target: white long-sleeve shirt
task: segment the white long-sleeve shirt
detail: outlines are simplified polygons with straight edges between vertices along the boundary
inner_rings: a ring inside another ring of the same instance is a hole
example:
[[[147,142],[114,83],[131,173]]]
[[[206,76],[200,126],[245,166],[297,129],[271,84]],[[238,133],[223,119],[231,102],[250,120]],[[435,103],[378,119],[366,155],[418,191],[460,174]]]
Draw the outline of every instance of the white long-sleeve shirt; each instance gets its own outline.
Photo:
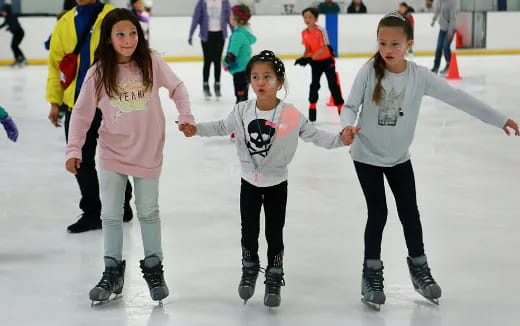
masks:
[[[357,135],[351,147],[351,155],[353,160],[372,165],[387,167],[396,165],[405,162],[410,158],[409,148],[413,140],[422,99],[425,94],[455,107],[491,125],[502,128],[508,119],[505,115],[497,111],[488,105],[461,90],[452,87],[425,67],[419,66],[412,62],[408,62],[404,72],[396,74],[386,71],[382,80],[383,92],[380,107],[371,100],[377,80],[372,60],[362,67],[358,73],[341,114],[341,121],[343,126],[353,126],[359,111],[359,119],[358,126],[362,128]]]

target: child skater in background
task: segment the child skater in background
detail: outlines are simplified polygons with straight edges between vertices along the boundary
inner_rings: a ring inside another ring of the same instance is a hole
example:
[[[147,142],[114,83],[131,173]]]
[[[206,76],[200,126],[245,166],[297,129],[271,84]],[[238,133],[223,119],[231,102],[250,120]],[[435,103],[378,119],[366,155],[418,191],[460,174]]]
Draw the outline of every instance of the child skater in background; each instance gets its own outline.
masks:
[[[359,181],[365,197],[368,209],[368,217],[364,237],[364,257],[362,277],[362,299],[377,309],[386,302],[383,287],[383,263],[380,258],[382,235],[387,217],[387,210],[383,178],[385,176],[394,195],[399,217],[403,227],[408,252],[407,263],[413,287],[426,298],[436,303],[441,295],[441,289],[432,276],[424,249],[421,223],[417,206],[415,180],[409,152],[417,122],[422,97],[427,95],[440,100],[472,115],[486,123],[503,129],[509,135],[509,128],[514,130],[514,135],[520,135],[517,124],[512,120],[468,94],[454,88],[434,75],[426,68],[405,60],[404,56],[413,44],[413,31],[410,21],[398,13],[390,13],[380,20],[377,30],[378,51],[369,62],[362,67],[355,80],[341,116],[342,125],[346,127],[344,134],[351,141],[355,138],[351,148],[351,154]],[[359,112],[359,124],[354,128],[354,123]]]
[[[414,20],[413,13],[415,12],[414,8],[408,5],[407,2],[401,2],[399,6],[398,12],[403,16],[409,20],[412,26],[412,30],[414,30],[415,23]],[[413,49],[411,46],[408,51],[407,57],[409,60],[413,60]]]
[[[224,66],[233,76],[234,90],[235,88],[236,103],[247,100],[248,98],[248,83],[245,70],[252,53],[251,46],[256,42],[256,38],[252,33],[248,25],[248,22],[251,16],[249,7],[243,4],[236,5],[231,8],[230,22],[235,28],[230,38],[226,55],[223,61]]]
[[[14,142],[16,142],[18,137],[18,131],[17,127],[15,123],[5,110],[4,108],[0,106],[0,122],[3,126],[6,132],[8,139]]]
[[[344,102],[339,85],[338,77],[335,68],[335,61],[329,45],[327,30],[316,24],[320,12],[315,8],[307,8],[302,11],[304,22],[308,27],[302,33],[302,41],[305,47],[305,51],[302,57],[296,60],[295,64],[303,66],[310,64],[312,72],[312,79],[309,92],[309,119],[311,122],[316,121],[316,104],[318,100],[318,92],[320,88],[320,79],[323,73],[325,73],[330,91],[335,105],[338,107],[338,112],[340,112]]]
[[[24,37],[24,31],[19,22],[17,16],[13,12],[11,4],[4,4],[1,10],[1,14],[5,17],[5,21],[0,25],[0,29],[7,25],[7,30],[13,34],[11,43],[11,47],[15,60],[11,67],[23,67],[26,63],[26,59],[24,55],[19,46]]]
[[[66,156],[66,169],[75,174],[81,163],[82,146],[97,106],[102,110],[103,120],[99,130],[100,144],[100,177],[102,208],[101,213],[105,252],[104,258],[105,270],[100,281],[89,293],[91,301],[106,301],[112,293],[120,294],[124,283],[125,262],[122,258],[123,232],[122,223],[125,187],[129,176],[133,176],[135,187],[135,201],[141,229],[145,258],[139,262],[153,300],[160,301],[170,294],[163,275],[160,220],[158,203],[159,177],[161,170],[165,137],[165,119],[159,97],[159,87],[165,87],[169,92],[169,96],[175,103],[179,112],[180,130],[188,123],[194,124],[187,91],[183,83],[171,70],[159,55],[151,52],[147,46],[141,26],[137,18],[128,9],[114,9],[103,20],[99,45],[95,53],[94,63],[88,72],[72,114]]]
[[[283,262],[284,245],[283,240],[283,229],[286,215],[288,165],[295,154],[299,136],[305,141],[329,149],[344,146],[340,134],[327,132],[316,129],[297,109],[277,98],[277,92],[283,87],[285,80],[285,69],[283,63],[273,52],[265,50],[251,58],[246,69],[246,76],[258,98],[238,103],[226,119],[213,122],[200,123],[195,126],[187,126],[188,133],[203,136],[223,136],[232,132],[236,132],[236,146],[241,165],[241,190],[240,195],[242,262],[242,275],[238,290],[239,296],[246,301],[253,296],[260,267],[258,251],[258,241],[260,226],[260,212],[263,204],[265,213],[265,229],[268,248],[267,256],[268,260],[266,271],[264,304],[269,307],[278,307],[281,301],[280,288],[284,285]]]

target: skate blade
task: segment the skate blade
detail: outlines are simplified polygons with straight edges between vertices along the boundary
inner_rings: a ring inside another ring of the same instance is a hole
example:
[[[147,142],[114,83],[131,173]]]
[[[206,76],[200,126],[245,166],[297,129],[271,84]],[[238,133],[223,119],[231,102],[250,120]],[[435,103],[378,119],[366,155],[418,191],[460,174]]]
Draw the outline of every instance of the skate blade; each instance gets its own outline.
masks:
[[[432,299],[425,296],[419,289],[415,289],[417,293],[418,293],[425,299],[431,303],[438,306],[440,304],[439,299]]]
[[[374,303],[367,300],[363,298],[361,298],[361,302],[363,303],[368,307],[374,310],[379,312],[381,307],[381,304]]]
[[[103,301],[99,301],[91,300],[91,307],[97,307],[106,305],[120,300],[124,296],[121,294],[114,294],[114,296],[111,295],[108,299]]]

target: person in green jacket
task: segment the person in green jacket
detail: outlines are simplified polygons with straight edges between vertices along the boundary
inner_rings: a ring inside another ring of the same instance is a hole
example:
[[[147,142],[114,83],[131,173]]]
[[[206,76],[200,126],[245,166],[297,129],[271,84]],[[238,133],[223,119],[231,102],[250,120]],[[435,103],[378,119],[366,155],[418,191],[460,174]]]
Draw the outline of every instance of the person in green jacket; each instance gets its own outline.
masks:
[[[233,76],[234,87],[235,89],[236,103],[244,101],[248,99],[248,84],[246,76],[246,67],[251,57],[252,50],[251,45],[256,42],[256,37],[253,35],[248,23],[251,16],[251,12],[248,6],[242,4],[236,5],[231,8],[230,22],[235,28],[230,38],[226,55],[223,61],[224,69],[230,72]]]
[[[16,125],[12,119],[5,110],[4,108],[0,106],[0,122],[3,126],[7,134],[7,136],[11,141],[16,142],[16,141],[18,137],[18,130]]]

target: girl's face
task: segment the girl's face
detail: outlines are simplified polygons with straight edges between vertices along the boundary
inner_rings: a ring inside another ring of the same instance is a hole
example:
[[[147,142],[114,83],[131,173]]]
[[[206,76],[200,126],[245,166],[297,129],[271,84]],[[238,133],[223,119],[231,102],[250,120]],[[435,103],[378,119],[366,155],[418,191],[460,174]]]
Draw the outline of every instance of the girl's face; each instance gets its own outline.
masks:
[[[254,92],[259,100],[264,100],[275,99],[277,92],[281,87],[282,85],[273,69],[272,64],[267,62],[258,62],[252,65],[251,72],[250,82]]]
[[[385,62],[387,67],[390,70],[401,67],[405,62],[404,58],[408,50],[413,44],[413,40],[407,40],[406,35],[402,27],[383,27],[385,26],[379,28],[378,37],[378,50]]]
[[[130,61],[133,54],[137,46],[138,42],[138,34],[136,26],[127,20],[123,20],[118,22],[112,27],[111,38],[111,43],[117,55],[117,59],[118,63],[126,63]]]
[[[398,11],[401,15],[404,15],[406,13],[407,9],[405,6],[401,5],[400,4]]]
[[[307,26],[311,26],[315,24],[317,20],[317,19],[310,11],[306,11],[303,16],[304,22]]]
[[[236,19],[233,13],[231,13],[229,19],[231,25],[233,26],[237,26],[238,24]]]

